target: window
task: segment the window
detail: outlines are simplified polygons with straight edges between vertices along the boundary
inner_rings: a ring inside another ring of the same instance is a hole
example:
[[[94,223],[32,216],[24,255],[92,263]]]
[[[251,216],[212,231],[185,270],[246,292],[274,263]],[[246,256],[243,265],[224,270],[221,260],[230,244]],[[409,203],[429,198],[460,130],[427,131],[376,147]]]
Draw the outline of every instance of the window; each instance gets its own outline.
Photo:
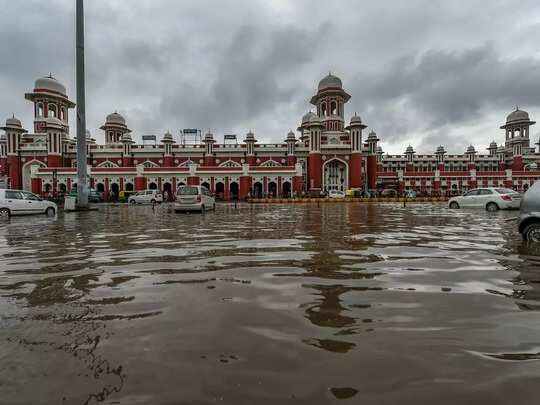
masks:
[[[36,112],[38,117],[43,117],[44,113],[44,110],[43,103],[38,103],[37,106],[37,110]]]
[[[475,189],[470,191],[463,195],[466,197],[476,196],[480,194],[479,193],[480,190]]]
[[[490,190],[486,189],[482,189],[478,190],[478,195],[490,195],[494,193]]]
[[[337,115],[337,103],[334,101],[331,102],[331,107],[330,109],[331,115]]]
[[[41,201],[41,198],[34,194],[29,192],[22,192],[22,193],[25,198],[25,199],[35,201]]]
[[[22,200],[23,198],[22,194],[20,192],[11,190],[6,190],[5,193],[5,198],[8,199],[15,199]]]
[[[48,107],[48,117],[56,118],[57,116],[57,109],[55,104],[49,104]]]
[[[199,191],[197,187],[189,186],[181,186],[183,187],[179,187],[177,194],[180,195],[198,195],[199,193]]]
[[[242,166],[238,163],[231,160],[229,160],[219,165],[219,167],[240,167]]]
[[[60,118],[62,121],[66,121],[65,107],[61,107],[60,112]]]

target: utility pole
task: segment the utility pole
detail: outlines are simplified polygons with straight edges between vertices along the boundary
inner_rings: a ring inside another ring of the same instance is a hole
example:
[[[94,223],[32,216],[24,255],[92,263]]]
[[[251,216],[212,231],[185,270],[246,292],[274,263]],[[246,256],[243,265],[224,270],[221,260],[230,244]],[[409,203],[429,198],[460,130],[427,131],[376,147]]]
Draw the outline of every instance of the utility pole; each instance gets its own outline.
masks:
[[[84,209],[88,208],[87,165],[86,129],[85,108],[85,74],[84,67],[85,63],[84,56],[84,11],[83,0],[76,0],[76,88],[77,104],[76,108],[77,118],[77,197],[77,205],[79,209]]]

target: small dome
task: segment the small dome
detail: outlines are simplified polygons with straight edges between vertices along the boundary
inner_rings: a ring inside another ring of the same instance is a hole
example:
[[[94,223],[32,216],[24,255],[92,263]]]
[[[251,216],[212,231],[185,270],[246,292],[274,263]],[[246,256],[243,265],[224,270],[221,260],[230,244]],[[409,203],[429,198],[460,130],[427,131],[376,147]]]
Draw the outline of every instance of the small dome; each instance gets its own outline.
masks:
[[[213,133],[209,132],[205,134],[204,141],[206,142],[210,141],[214,141]]]
[[[376,151],[377,154],[383,154],[383,150],[381,146],[377,146]]]
[[[168,130],[164,135],[162,141],[167,142],[171,142],[173,141],[173,137],[171,133]]]
[[[511,113],[507,116],[506,123],[511,123],[521,121],[529,121],[529,115],[526,111],[520,110],[517,107],[516,110]]]
[[[368,141],[371,140],[377,140],[377,136],[375,131],[371,130],[369,134],[368,135]]]
[[[313,114],[310,118],[310,123],[319,124],[321,123],[321,121],[319,117],[317,115]]]
[[[497,143],[494,141],[492,141],[489,146],[490,149],[496,149],[497,147]]]
[[[446,153],[445,148],[444,150],[444,146],[440,145],[441,146],[438,146],[436,150],[436,154],[442,154]]]
[[[6,119],[5,127],[9,127],[22,128],[22,124],[21,121],[13,116],[10,118]]]
[[[246,134],[245,141],[255,141],[255,137],[252,131],[250,131]]]
[[[473,145],[471,145],[467,148],[466,153],[470,154],[471,153],[476,153],[476,151]]]
[[[130,134],[128,133],[124,133],[121,138],[121,142],[132,142],[132,139]]]
[[[415,153],[413,148],[410,144],[406,149],[405,153],[408,154],[413,154]]]
[[[48,90],[57,93],[66,97],[67,92],[66,91],[66,87],[51,75],[49,76],[40,78],[35,81],[35,87],[34,85],[35,90]]]
[[[302,117],[302,124],[304,124],[310,122],[311,118],[311,117],[315,115],[314,113],[310,111]]]
[[[287,140],[296,140],[295,135],[293,131],[289,131],[289,133],[287,135]]]
[[[107,115],[106,120],[106,124],[112,124],[121,125],[125,125],[125,121],[124,117],[115,111],[114,113]]]
[[[350,123],[352,124],[359,123],[361,124],[362,122],[361,117],[355,114],[353,117],[351,117]]]
[[[320,81],[318,85],[318,90],[322,90],[328,88],[342,88],[342,81],[338,77],[333,75],[330,73]]]

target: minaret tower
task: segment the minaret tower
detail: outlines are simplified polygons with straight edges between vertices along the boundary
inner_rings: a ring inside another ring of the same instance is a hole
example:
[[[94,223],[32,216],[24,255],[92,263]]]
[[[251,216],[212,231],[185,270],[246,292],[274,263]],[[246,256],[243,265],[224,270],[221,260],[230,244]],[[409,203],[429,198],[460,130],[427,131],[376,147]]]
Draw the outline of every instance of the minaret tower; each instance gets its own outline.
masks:
[[[215,165],[215,161],[213,148],[214,146],[215,140],[212,133],[209,131],[207,134],[206,132],[203,142],[205,146],[205,154],[204,158],[205,166],[213,166]]]
[[[122,136],[126,133],[130,133],[131,131],[126,125],[124,117],[115,111],[114,113],[108,115],[104,124],[99,128],[105,132],[105,145],[121,145]]]
[[[315,115],[311,117],[309,124],[309,131],[310,135],[309,142],[308,167],[308,183],[307,187],[310,193],[315,196],[319,196],[322,185],[322,167],[321,144],[321,135],[324,125],[320,118]]]
[[[46,132],[45,127],[45,119],[49,117],[59,119],[64,127],[67,134],[69,131],[69,109],[75,108],[75,103],[69,100],[67,96],[66,87],[51,75],[36,79],[33,91],[25,94],[25,98],[34,103],[34,132],[39,133]]]
[[[350,125],[345,129],[349,130],[351,142],[351,154],[349,166],[349,183],[352,188],[358,188],[362,187],[363,179],[362,167],[363,163],[362,158],[362,132],[367,126],[363,124],[361,118],[356,114],[351,118]]]
[[[172,135],[168,130],[164,135],[162,142],[164,146],[164,153],[163,166],[166,167],[172,167],[173,165],[173,154],[172,149],[173,145],[175,142]]]
[[[65,136],[65,128],[64,124],[60,119],[52,117],[47,117],[44,122],[44,128],[47,135],[47,167],[61,167],[62,147],[62,143]]]
[[[254,166],[256,162],[255,153],[254,148],[255,150],[255,144],[257,141],[252,131],[249,131],[246,135],[244,142],[246,145],[246,157],[247,162],[250,166]]]
[[[132,139],[131,135],[129,132],[125,132],[122,136],[121,138],[121,142],[123,146],[122,162],[124,167],[132,167],[133,165],[132,150],[132,144],[133,146],[134,142]],[[88,151],[88,147],[87,145],[87,149]]]
[[[310,102],[317,107],[317,114],[321,119],[325,131],[344,131],[344,104],[350,99],[350,95],[342,89],[342,81],[337,77],[330,73],[320,81],[318,85],[318,92],[312,97]]]
[[[297,161],[295,150],[296,144],[296,139],[293,131],[290,131],[287,135],[287,137],[285,141],[287,145],[287,165],[290,166],[295,166],[295,165]]]
[[[516,107],[516,110],[509,114],[506,120],[506,124],[501,126],[500,128],[505,130],[506,136],[506,141],[505,146],[512,154],[513,159],[512,164],[512,170],[524,170],[523,155],[531,152],[530,147],[529,128],[536,123],[529,119],[529,114],[525,111],[521,110]]]
[[[8,165],[7,173],[10,180],[10,187],[16,189],[22,189],[22,181],[21,164],[19,154],[18,154],[21,142],[21,135],[27,132],[22,126],[21,121],[14,117],[6,119],[5,126],[0,128],[5,131],[7,139],[7,148],[6,152],[7,158],[7,167]]]

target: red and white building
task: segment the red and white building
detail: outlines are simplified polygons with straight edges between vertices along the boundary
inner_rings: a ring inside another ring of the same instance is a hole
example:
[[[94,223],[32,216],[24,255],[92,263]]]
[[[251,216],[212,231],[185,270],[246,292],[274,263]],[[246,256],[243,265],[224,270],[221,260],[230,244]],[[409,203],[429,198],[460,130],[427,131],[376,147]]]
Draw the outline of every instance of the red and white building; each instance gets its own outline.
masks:
[[[471,146],[461,155],[448,155],[442,145],[432,155],[418,155],[411,146],[401,155],[384,155],[377,136],[372,130],[364,139],[363,132],[366,126],[356,114],[346,125],[344,109],[351,96],[344,90],[340,78],[330,74],[319,82],[317,93],[310,99],[317,111],[305,114],[298,129],[299,136],[290,131],[281,144],[259,144],[254,134],[249,131],[241,144],[217,144],[212,133],[207,133],[198,144],[177,144],[170,133],[164,134],[158,145],[135,144],[125,118],[116,112],[107,116],[101,128],[104,132],[105,144],[98,144],[87,135],[90,186],[108,196],[123,191],[154,189],[167,190],[173,193],[180,184],[201,184],[225,198],[268,195],[287,196],[304,192],[315,194],[332,189],[345,190],[351,188],[380,189],[392,187],[400,190],[411,189],[427,194],[445,194],[482,186],[503,186],[524,190],[540,177],[538,166],[540,155],[530,144],[529,129],[535,122],[531,121],[527,112],[517,109],[509,114],[504,125],[505,141],[499,147],[494,141],[489,145],[487,154],[480,154]],[[69,115],[75,104],[68,98],[65,87],[52,76],[37,79],[33,91],[24,95],[34,106],[34,130],[30,134],[16,117],[7,118],[0,141],[0,174],[11,188],[22,188],[40,194],[68,192],[76,186],[76,142],[69,134]]]

